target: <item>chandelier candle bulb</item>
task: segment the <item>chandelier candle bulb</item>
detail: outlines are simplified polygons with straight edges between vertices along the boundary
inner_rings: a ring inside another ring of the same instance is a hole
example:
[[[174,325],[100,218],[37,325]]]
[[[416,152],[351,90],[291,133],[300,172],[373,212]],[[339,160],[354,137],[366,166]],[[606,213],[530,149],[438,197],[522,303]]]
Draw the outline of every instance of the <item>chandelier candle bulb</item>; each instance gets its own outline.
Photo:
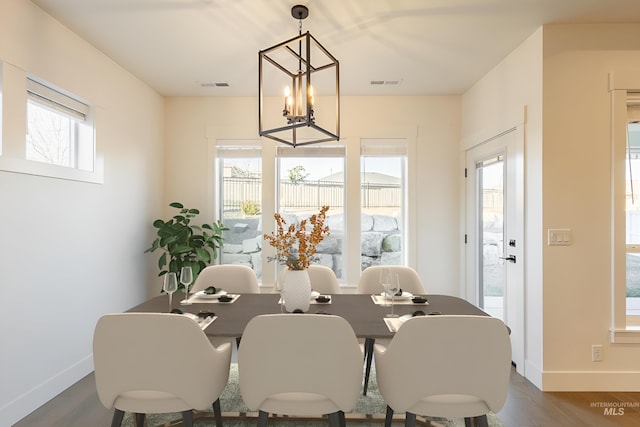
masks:
[[[295,114],[296,118],[300,117],[303,115],[302,110],[303,101],[302,100],[302,81],[300,73],[299,72],[297,79],[296,97]]]
[[[286,86],[284,92],[284,97],[285,103],[284,108],[284,112],[283,112],[285,116],[288,116],[291,110],[292,102],[290,86]]]

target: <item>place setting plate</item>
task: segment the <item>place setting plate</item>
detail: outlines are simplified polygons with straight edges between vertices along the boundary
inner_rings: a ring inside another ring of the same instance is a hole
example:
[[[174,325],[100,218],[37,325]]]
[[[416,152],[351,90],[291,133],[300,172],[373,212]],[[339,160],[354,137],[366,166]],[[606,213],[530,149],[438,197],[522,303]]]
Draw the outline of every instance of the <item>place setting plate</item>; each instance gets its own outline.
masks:
[[[198,324],[203,331],[211,323],[218,318],[217,317],[214,312],[209,315],[202,315],[198,314],[198,315],[188,312],[184,312],[180,309],[173,309],[172,313],[189,318]]]
[[[211,294],[206,293],[204,290],[195,293],[196,298],[207,299],[217,299],[221,297],[222,296],[227,295],[227,292],[223,290],[220,290],[215,293]]]
[[[240,296],[240,294],[230,294],[223,290],[220,290],[212,294],[207,294],[204,290],[202,291],[196,292],[193,296],[189,298],[189,302],[204,303],[211,303],[230,304],[235,302]]]
[[[398,317],[393,318],[385,317],[384,321],[390,331],[395,333],[405,322],[415,317],[427,315],[421,310],[420,310],[413,313],[409,314],[402,315]]]
[[[419,305],[428,305],[427,297],[413,294],[404,290],[401,295],[396,295],[392,298],[391,296],[384,292],[379,294],[375,294],[371,296],[375,304],[382,305],[389,305],[392,301],[396,304]]]
[[[409,300],[409,299],[413,298],[413,294],[409,292],[405,291],[403,291],[401,295],[395,295],[393,296],[386,292],[381,293],[380,296],[388,300],[392,300],[393,299],[397,301]]]

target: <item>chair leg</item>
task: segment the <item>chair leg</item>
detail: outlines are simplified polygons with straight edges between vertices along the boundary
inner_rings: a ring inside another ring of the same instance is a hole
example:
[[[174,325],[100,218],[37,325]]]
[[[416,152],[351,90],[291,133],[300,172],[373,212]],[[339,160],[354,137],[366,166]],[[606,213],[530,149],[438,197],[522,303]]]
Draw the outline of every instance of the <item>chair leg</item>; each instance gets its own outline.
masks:
[[[385,423],[385,427],[391,427],[393,418],[394,411],[388,404],[386,410]]]
[[[182,415],[183,425],[185,427],[193,427],[193,412],[192,410],[182,411]]]
[[[366,395],[367,391],[373,355],[373,351],[375,339],[370,338],[366,338],[364,346],[365,360],[365,375],[363,391],[363,395]]]
[[[135,416],[135,425],[139,427],[144,427],[145,419],[145,414],[143,413],[136,413]]]
[[[406,412],[405,417],[405,427],[415,427],[416,415],[416,414],[408,412]]]
[[[465,427],[488,427],[488,420],[485,413],[485,415],[475,417],[471,417],[465,418]]]
[[[329,413],[328,416],[329,426],[332,427],[339,427],[340,423],[339,416],[339,412]]]
[[[259,412],[258,423],[258,427],[266,427],[267,425],[268,417],[268,413],[261,410]]]
[[[114,427],[120,427],[122,423],[125,412],[118,409],[115,409],[113,417],[111,426]]]
[[[222,427],[222,419],[220,403],[219,399],[218,399],[212,404],[216,425],[216,427]]]

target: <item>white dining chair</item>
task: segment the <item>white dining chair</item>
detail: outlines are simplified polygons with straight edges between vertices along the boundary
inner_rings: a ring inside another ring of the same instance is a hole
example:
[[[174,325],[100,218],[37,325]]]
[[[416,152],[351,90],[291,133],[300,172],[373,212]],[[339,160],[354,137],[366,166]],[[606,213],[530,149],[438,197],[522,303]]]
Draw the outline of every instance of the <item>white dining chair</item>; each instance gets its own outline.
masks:
[[[332,269],[328,267],[320,265],[309,265],[308,272],[312,289],[322,294],[338,294],[342,292],[336,275]]]
[[[232,294],[253,293],[260,293],[260,289],[255,271],[246,265],[234,264],[224,264],[220,265],[210,265],[201,270],[197,277],[191,292],[195,293],[203,290],[210,286],[213,286]],[[213,337],[209,338],[214,346],[218,346],[225,342],[233,342],[233,338]],[[235,337],[236,346],[240,346],[241,337]]]
[[[247,407],[252,410],[259,410],[258,427],[267,426],[268,413],[287,415],[312,416],[328,415],[330,426],[344,425],[345,420],[344,413],[353,409],[358,398],[362,376],[362,352],[352,328],[343,317],[319,314],[286,314],[263,315],[255,317],[246,326],[238,355],[239,385],[242,397]]]
[[[511,347],[508,329],[500,319],[487,316],[470,316],[439,315],[413,317],[403,323],[386,349],[377,343],[374,348],[376,372],[379,391],[388,406],[385,426],[389,427],[394,412],[405,412],[405,426],[413,427],[416,415],[450,418],[465,418],[465,425],[472,425],[472,421],[482,426],[487,426],[486,414],[491,411],[498,412],[505,403],[509,386],[511,367]]]
[[[114,408],[112,427],[120,426],[125,412],[132,412],[136,414],[137,425],[143,425],[145,414],[156,413],[182,412],[183,424],[190,427],[193,423],[193,409],[202,410],[213,407],[217,427],[223,426],[219,399],[228,381],[232,347],[226,343],[217,348],[213,347],[196,321],[182,315],[165,313],[120,313],[105,315],[99,319],[94,331],[93,348],[96,387],[100,401],[106,408]]]
[[[214,286],[229,293],[260,293],[257,277],[253,269],[245,265],[235,264],[224,264],[220,265],[211,265],[206,267],[199,273],[193,286],[191,292],[195,293],[203,290],[210,286]]]
[[[381,294],[384,290],[380,280],[380,274],[383,269],[387,269],[390,273],[398,275],[400,288],[415,295],[422,295],[426,294],[426,289],[420,277],[412,267],[403,266],[383,265],[385,266],[371,266],[362,271],[356,290],[357,294]],[[363,391],[363,395],[367,394],[371,367],[372,363],[375,340],[371,338],[366,338],[364,342],[365,372]]]
[[[384,290],[380,282],[380,273],[382,269],[388,269],[391,274],[398,274],[400,288],[415,295],[422,295],[426,294],[426,289],[419,275],[413,268],[405,266],[390,265],[378,266],[371,266],[362,271],[361,275],[356,288],[356,293],[363,294],[381,294]]]

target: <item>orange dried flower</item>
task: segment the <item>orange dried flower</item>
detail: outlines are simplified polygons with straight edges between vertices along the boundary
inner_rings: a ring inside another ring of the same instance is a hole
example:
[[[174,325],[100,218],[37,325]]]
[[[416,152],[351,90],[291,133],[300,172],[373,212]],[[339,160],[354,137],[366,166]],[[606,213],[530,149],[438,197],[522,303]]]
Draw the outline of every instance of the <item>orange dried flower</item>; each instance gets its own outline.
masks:
[[[264,234],[264,238],[276,251],[276,256],[269,260],[277,259],[280,263],[285,265],[291,270],[300,270],[307,269],[311,263],[316,252],[316,247],[329,233],[328,227],[324,225],[326,218],[326,213],[330,207],[322,206],[319,213],[301,221],[297,229],[294,224],[289,225],[285,233],[286,220],[278,213],[274,214],[277,225],[275,232],[270,234]],[[313,227],[310,233],[307,232],[307,224],[310,223]]]

